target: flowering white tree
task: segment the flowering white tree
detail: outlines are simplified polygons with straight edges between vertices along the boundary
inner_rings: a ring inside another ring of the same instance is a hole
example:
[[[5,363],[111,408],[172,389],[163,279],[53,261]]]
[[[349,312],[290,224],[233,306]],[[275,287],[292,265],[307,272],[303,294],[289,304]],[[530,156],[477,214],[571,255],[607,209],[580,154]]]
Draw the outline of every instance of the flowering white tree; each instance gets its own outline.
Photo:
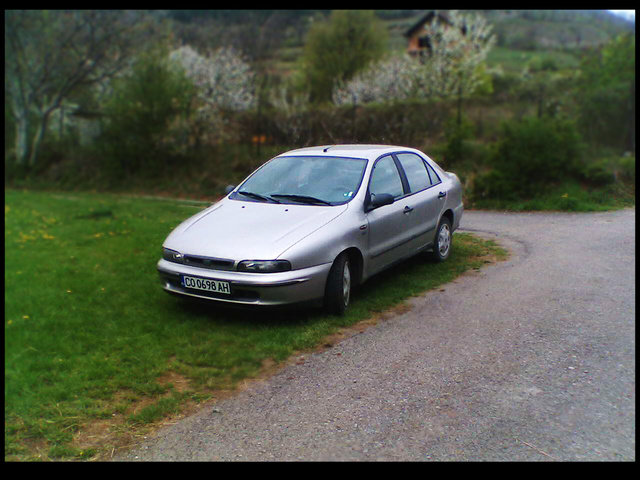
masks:
[[[197,90],[197,97],[199,101],[198,113],[204,120],[217,121],[222,111],[241,111],[249,109],[255,105],[254,84],[254,75],[250,67],[233,48],[221,48],[207,56],[202,56],[191,47],[187,45],[170,52],[170,59],[183,68],[187,76],[194,84]]]
[[[291,84],[285,82],[272,90],[269,98],[270,102],[276,109],[279,113],[274,116],[273,119],[277,125],[287,137],[292,145],[298,142],[304,127],[305,119],[304,115],[308,110],[310,96],[308,92],[299,92],[295,90]]]
[[[394,57],[374,63],[365,70],[357,74],[347,82],[339,82],[333,92],[332,99],[335,105],[350,105],[397,100],[404,100],[414,95],[418,65],[413,59],[405,55],[401,57]]]
[[[431,44],[431,51],[419,60],[406,56],[391,58],[371,65],[365,70],[356,75],[348,82],[339,84],[333,93],[333,103],[338,104],[358,104],[406,99],[411,97],[426,98],[469,95],[474,92],[482,80],[479,68],[495,42],[495,37],[491,32],[492,28],[480,14],[463,14],[457,11],[450,11],[448,17],[449,23],[435,21],[425,24],[425,34],[429,37]]]
[[[418,78],[422,95],[429,97],[436,96],[445,97],[455,95],[468,95],[473,93],[481,82],[479,68],[496,41],[496,37],[492,33],[492,27],[479,13],[463,13],[454,10],[448,13],[449,24],[439,21],[435,18],[424,26],[425,32],[431,43],[430,55],[424,60],[421,74]]]

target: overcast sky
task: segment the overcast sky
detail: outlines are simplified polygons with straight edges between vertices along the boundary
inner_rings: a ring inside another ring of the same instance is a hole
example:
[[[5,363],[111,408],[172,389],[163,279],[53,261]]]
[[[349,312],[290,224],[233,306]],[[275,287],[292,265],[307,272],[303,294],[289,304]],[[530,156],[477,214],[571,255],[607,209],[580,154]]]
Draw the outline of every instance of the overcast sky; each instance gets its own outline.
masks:
[[[634,19],[635,21],[635,10],[608,10],[610,11],[625,17]]]

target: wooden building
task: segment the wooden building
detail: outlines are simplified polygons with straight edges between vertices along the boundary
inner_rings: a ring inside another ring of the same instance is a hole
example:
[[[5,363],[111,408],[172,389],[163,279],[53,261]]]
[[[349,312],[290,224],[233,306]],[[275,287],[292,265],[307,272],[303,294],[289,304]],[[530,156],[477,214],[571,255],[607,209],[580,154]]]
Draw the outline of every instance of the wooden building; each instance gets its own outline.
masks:
[[[431,53],[431,41],[427,33],[424,28],[425,24],[432,22],[435,18],[437,22],[442,22],[448,25],[452,25],[448,17],[445,13],[435,10],[431,10],[424,15],[420,20],[407,31],[404,35],[408,40],[408,44],[407,51],[410,55],[418,57],[429,56]]]

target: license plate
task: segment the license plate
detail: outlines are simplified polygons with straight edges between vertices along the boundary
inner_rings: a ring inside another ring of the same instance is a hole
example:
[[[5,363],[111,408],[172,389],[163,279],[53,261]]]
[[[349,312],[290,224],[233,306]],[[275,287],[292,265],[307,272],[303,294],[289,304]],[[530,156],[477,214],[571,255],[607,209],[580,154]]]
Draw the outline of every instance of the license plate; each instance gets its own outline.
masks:
[[[187,288],[202,290],[216,293],[231,294],[230,282],[186,276],[182,276],[182,285]]]

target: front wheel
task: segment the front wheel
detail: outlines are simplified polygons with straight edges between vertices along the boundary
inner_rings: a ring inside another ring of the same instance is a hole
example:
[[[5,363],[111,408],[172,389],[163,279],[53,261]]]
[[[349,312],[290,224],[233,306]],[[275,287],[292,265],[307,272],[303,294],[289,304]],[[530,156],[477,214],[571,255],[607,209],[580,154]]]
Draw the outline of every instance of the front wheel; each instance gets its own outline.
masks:
[[[443,262],[449,257],[451,249],[452,241],[451,222],[447,217],[443,217],[439,225],[436,233],[433,251],[431,255],[432,259],[437,262]]]
[[[325,291],[325,298],[324,305],[327,312],[338,315],[344,314],[350,302],[352,286],[352,275],[351,266],[347,255],[344,253],[337,257],[329,273]]]

